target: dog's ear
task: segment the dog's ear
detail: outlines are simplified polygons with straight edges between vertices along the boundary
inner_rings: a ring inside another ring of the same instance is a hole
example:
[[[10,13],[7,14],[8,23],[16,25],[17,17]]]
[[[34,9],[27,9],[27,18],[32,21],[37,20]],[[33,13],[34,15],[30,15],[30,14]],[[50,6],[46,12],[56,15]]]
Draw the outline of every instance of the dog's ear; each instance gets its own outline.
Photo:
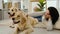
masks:
[[[27,19],[25,15],[22,13],[20,13],[20,15],[22,19],[21,19],[23,23],[25,23]]]
[[[21,19],[22,23],[24,23],[26,22],[26,18],[24,17],[22,17],[22,21]]]

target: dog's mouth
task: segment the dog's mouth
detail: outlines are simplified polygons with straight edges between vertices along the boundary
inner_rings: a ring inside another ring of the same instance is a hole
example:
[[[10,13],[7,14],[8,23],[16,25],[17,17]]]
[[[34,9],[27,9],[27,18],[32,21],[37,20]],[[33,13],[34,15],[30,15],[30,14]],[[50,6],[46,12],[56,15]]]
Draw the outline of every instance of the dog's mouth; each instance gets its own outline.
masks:
[[[15,13],[11,14],[9,14],[10,16],[11,17],[15,15]]]
[[[12,22],[15,24],[16,24],[20,22],[20,21],[15,22],[15,21]]]
[[[11,14],[13,15],[10,14],[11,17],[15,15],[15,13]]]

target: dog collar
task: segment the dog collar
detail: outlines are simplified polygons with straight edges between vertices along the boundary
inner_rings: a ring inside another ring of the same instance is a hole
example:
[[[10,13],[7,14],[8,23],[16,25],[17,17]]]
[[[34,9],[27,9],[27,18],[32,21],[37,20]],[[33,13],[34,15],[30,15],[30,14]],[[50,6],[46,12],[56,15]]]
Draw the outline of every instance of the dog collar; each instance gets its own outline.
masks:
[[[19,20],[18,22],[14,22],[14,24],[16,24],[20,22]]]

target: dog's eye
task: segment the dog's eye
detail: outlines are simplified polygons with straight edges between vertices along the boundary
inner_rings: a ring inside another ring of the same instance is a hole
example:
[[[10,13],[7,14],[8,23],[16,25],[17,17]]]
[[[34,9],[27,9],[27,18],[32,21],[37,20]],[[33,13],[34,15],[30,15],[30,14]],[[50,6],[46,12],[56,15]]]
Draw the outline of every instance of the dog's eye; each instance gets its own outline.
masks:
[[[16,17],[21,17],[19,15]]]
[[[13,10],[14,9],[10,10],[13,11]]]

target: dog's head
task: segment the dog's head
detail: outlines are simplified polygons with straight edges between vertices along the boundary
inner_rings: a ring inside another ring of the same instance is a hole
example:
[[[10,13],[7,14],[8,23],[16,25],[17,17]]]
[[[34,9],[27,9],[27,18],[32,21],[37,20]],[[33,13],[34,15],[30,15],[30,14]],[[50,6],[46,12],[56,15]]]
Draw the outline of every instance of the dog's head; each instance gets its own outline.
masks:
[[[22,13],[17,12],[12,18],[14,24],[21,23],[25,23],[26,21],[26,16]]]
[[[21,12],[23,11],[15,7],[13,7],[9,9],[11,10],[8,12],[8,13],[11,18],[12,18],[14,24],[15,22],[15,24],[20,22],[21,22],[21,23],[26,21],[25,15],[24,12]]]
[[[21,10],[15,7],[11,7],[13,8],[10,8],[8,13],[10,17],[14,16],[17,11],[18,13],[18,10]]]
[[[12,19],[14,24],[20,23],[21,19],[19,15],[15,15],[17,16],[13,16]]]

